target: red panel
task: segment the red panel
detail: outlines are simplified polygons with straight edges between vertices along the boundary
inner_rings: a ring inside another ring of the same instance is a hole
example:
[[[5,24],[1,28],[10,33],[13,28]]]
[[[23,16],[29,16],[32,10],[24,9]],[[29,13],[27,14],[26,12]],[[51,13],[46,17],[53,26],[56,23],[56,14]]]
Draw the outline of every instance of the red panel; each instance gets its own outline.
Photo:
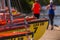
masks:
[[[13,24],[14,23],[24,22],[24,18],[17,18],[13,20]],[[0,25],[5,25],[6,24],[6,20],[0,20]],[[26,18],[27,22],[28,21],[35,19],[36,18]],[[10,20],[8,20],[8,23],[10,23]]]
[[[29,32],[7,32],[5,33],[0,33],[0,37],[5,37],[17,35],[27,34]]]

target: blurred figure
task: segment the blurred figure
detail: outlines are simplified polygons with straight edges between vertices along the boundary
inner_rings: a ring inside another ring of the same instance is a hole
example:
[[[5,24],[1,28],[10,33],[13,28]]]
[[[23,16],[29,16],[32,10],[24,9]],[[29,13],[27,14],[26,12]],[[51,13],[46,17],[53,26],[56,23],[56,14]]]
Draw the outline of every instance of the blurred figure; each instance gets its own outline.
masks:
[[[35,2],[34,2],[32,7],[32,11],[34,15],[34,18],[35,16],[38,20],[40,16],[40,14],[41,6],[38,1],[39,0],[35,0]]]
[[[46,6],[46,9],[49,10],[49,14],[48,14],[50,22],[51,22],[51,30],[53,30],[53,23],[55,22],[53,22],[55,14],[56,7],[53,2],[54,1],[50,0],[50,4]],[[48,30],[48,27],[47,28]]]

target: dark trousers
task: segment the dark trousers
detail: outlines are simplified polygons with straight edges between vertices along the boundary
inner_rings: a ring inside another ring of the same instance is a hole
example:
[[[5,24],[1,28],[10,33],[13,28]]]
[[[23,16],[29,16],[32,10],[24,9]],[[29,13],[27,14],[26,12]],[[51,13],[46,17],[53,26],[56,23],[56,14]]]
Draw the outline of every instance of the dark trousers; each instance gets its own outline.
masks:
[[[53,25],[54,21],[53,23],[54,18],[54,14],[49,14],[49,19],[51,23],[51,26],[53,26]]]
[[[53,30],[53,26],[54,20],[53,22],[54,18],[54,14],[49,14],[49,19],[51,23],[51,30]],[[47,28],[48,30],[48,27]]]
[[[40,16],[40,14],[34,14],[34,15],[38,20]]]

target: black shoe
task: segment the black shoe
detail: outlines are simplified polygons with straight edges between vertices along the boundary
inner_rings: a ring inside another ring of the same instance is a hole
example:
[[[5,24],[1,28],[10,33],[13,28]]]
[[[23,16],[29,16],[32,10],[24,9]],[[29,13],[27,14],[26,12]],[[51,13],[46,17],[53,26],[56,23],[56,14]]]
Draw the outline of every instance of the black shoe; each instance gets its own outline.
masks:
[[[52,25],[51,30],[53,30],[53,26]]]
[[[54,26],[56,27],[60,27],[59,26],[55,24]]]
[[[53,30],[53,28],[50,29]]]

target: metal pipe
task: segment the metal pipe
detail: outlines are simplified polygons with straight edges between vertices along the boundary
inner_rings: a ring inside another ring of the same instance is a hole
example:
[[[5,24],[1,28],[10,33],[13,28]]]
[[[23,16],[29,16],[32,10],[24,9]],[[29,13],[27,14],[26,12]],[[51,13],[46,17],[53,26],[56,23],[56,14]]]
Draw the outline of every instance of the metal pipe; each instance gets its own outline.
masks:
[[[21,5],[20,0],[17,0],[19,4],[19,6],[21,10],[19,11],[23,12],[22,6]]]
[[[5,4],[5,0],[2,0],[2,9],[4,9],[3,19],[6,20],[6,15],[5,12],[6,14],[5,6],[6,8]]]
[[[2,9],[5,9],[5,0],[2,0]]]
[[[2,7],[2,0],[0,0],[0,10]]]
[[[7,0],[9,10],[10,18],[10,22],[12,25],[13,19],[13,17],[11,7],[11,2],[10,4],[11,0]]]

